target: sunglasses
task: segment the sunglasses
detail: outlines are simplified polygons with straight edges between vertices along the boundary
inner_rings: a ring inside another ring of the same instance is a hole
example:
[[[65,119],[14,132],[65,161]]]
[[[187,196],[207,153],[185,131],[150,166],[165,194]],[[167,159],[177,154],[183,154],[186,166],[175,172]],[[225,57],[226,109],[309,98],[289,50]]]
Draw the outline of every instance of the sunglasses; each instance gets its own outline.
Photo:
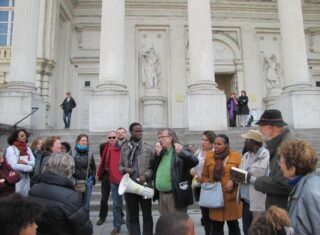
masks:
[[[114,136],[112,137],[108,137],[108,139],[116,139],[116,137]]]

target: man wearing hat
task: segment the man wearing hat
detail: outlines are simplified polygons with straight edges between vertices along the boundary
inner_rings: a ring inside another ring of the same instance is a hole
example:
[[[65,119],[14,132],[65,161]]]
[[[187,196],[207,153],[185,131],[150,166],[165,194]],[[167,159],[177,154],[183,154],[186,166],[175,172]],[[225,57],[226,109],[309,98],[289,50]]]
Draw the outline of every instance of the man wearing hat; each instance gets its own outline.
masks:
[[[239,168],[248,172],[246,182],[241,182],[240,187],[240,198],[243,203],[242,221],[244,234],[247,235],[248,234],[248,230],[254,217],[255,217],[260,213],[265,211],[265,194],[255,190],[254,183],[257,177],[265,176],[268,175],[269,163],[270,155],[269,157],[269,152],[263,145],[263,137],[261,133],[257,130],[249,130],[246,134],[242,134],[241,137],[245,139],[245,146],[244,146],[247,151],[243,156]]]
[[[260,119],[256,124],[260,126],[259,130],[262,134],[267,148],[270,154],[270,170],[268,176],[262,176],[257,178],[254,183],[255,190],[266,193],[266,209],[273,205],[277,206],[284,209],[287,209],[288,196],[291,191],[292,187],[288,184],[288,180],[284,177],[279,165],[278,164],[278,158],[277,149],[283,142],[288,140],[293,139],[293,137],[289,129],[285,127],[288,124],[283,121],[282,115],[280,111],[275,109],[265,110]]]

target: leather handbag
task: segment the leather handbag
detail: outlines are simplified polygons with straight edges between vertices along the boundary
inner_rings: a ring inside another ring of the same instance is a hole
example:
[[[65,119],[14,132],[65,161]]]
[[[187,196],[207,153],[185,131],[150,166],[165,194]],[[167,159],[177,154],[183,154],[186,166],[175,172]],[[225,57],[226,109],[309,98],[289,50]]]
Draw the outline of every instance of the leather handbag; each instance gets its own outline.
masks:
[[[223,193],[222,189],[221,182],[216,182],[212,183],[203,183],[201,186],[201,190],[199,202],[199,205],[203,207],[210,208],[220,208],[224,207],[224,202]]]
[[[75,190],[80,193],[84,193],[86,190],[86,182],[88,181],[84,180],[77,180],[75,186]]]

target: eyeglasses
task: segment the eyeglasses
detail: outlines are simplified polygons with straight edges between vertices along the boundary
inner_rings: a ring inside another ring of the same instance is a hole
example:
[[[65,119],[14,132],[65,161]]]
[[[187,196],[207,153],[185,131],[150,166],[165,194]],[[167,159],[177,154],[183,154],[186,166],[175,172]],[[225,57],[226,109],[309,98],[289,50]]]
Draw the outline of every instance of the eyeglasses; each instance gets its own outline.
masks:
[[[116,139],[116,137],[114,136],[110,137],[107,138],[109,139]]]

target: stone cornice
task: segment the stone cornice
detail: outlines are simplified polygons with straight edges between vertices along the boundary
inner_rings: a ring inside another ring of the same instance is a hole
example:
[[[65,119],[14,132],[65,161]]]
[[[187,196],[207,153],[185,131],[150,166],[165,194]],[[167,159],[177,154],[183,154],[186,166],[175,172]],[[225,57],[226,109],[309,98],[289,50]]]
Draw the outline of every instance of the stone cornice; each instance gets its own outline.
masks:
[[[254,19],[278,20],[278,10],[276,1],[264,2],[260,1],[251,2],[253,1],[211,1],[211,9],[213,18],[221,18]],[[129,17],[183,17],[187,17],[187,0],[166,0],[162,1],[158,0],[143,0],[145,1],[126,0],[126,16]],[[79,0],[74,11],[76,16],[99,16],[101,13],[101,0]],[[304,19],[307,21],[312,20],[320,20],[320,4],[308,2],[303,4]]]

